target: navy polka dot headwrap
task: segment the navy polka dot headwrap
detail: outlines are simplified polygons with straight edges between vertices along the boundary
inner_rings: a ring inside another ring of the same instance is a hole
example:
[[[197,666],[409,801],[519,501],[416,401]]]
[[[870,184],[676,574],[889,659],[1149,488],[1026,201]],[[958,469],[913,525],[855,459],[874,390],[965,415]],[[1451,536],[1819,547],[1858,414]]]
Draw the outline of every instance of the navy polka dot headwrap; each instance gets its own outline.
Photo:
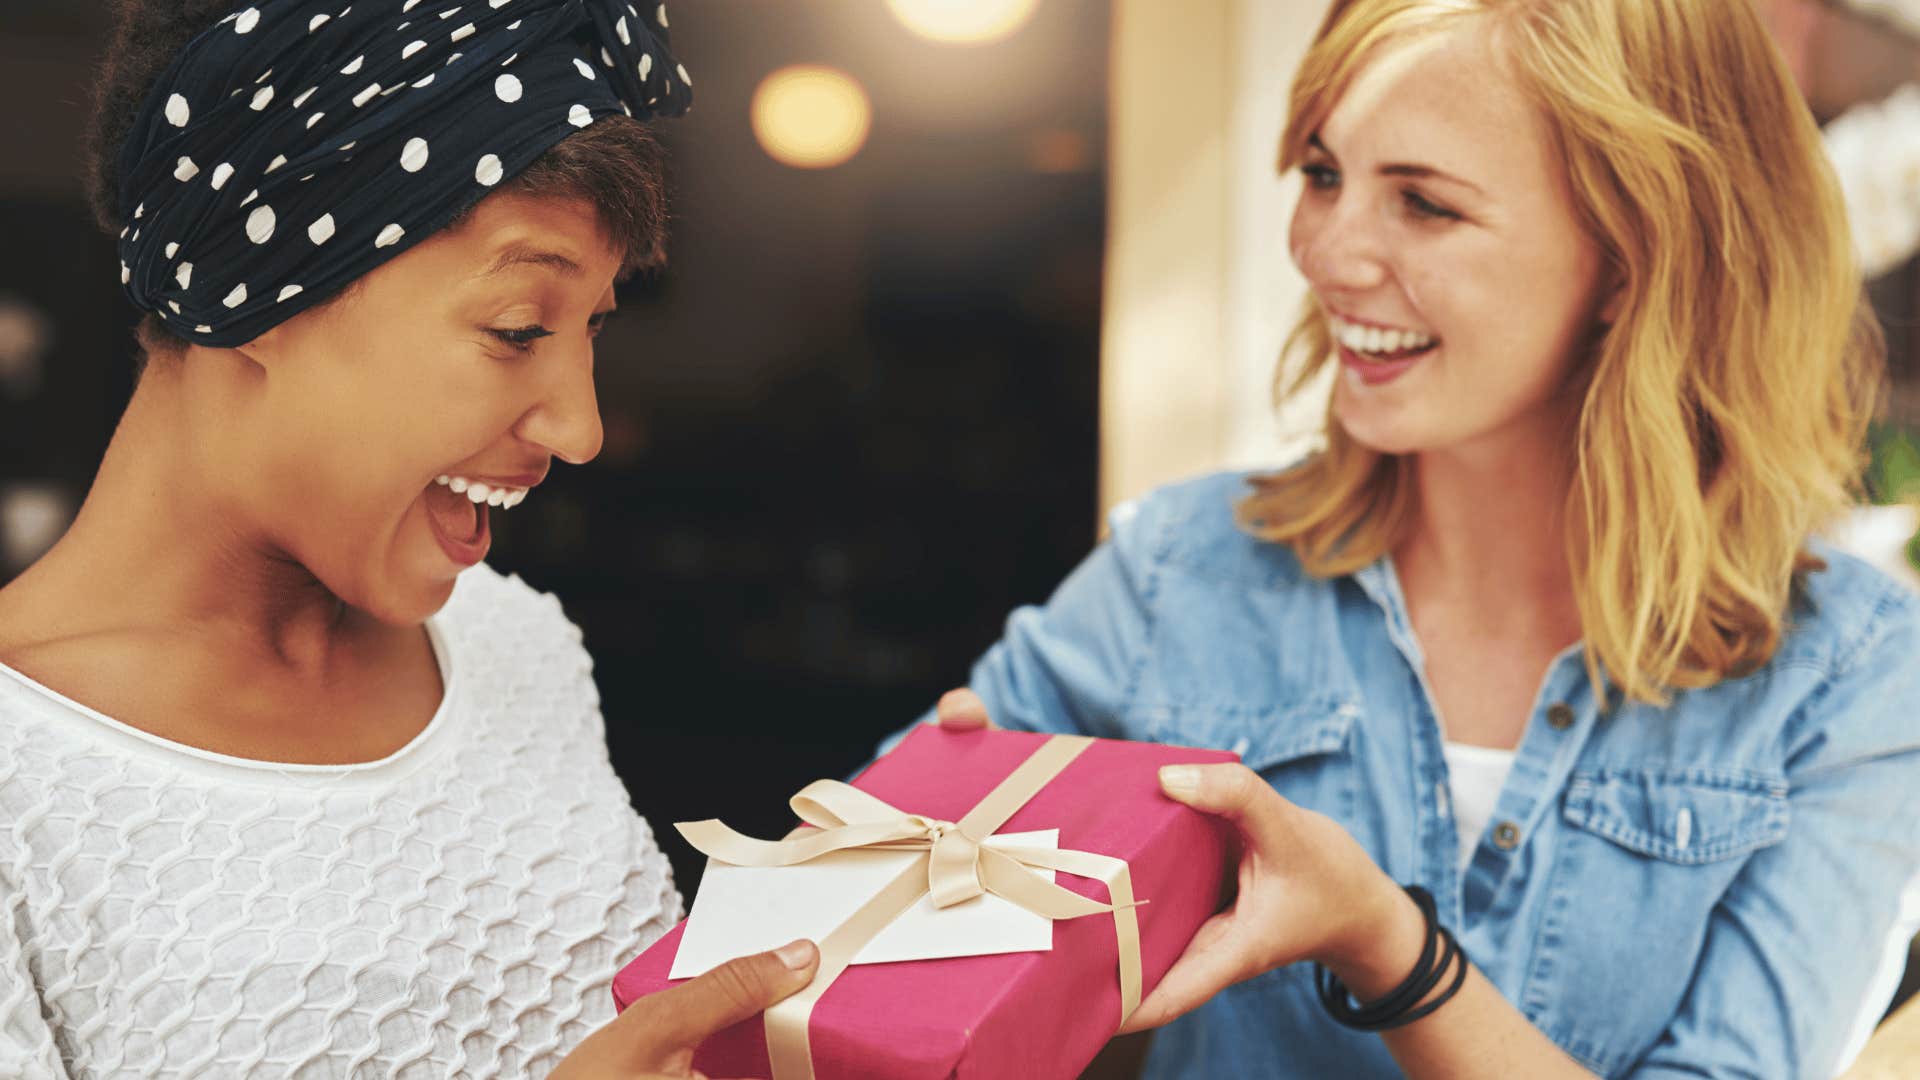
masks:
[[[188,44],[151,90],[119,153],[123,289],[138,308],[154,312],[179,336],[209,346],[242,345],[430,235],[562,139],[607,114],[622,113],[639,119],[683,114],[691,102],[690,78],[669,53],[665,4],[642,6],[618,0],[242,0],[245,5]]]

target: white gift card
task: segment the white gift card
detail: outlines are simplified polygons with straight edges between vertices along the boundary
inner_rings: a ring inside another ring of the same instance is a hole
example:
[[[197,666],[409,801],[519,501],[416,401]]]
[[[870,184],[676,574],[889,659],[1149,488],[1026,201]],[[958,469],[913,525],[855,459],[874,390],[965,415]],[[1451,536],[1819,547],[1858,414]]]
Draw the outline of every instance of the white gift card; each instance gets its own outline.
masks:
[[[878,851],[853,848],[790,867],[752,868],[709,860],[669,976],[675,980],[699,975],[729,960],[779,947],[800,937],[818,941],[869,900],[921,853],[913,851]],[[1051,950],[1053,922],[994,895],[984,894],[941,910],[926,895],[866,945],[852,962],[861,964]],[[986,845],[1018,844],[1033,848],[1058,849],[1058,829],[991,836]],[[1056,879],[1053,870],[1034,869],[1049,881]]]

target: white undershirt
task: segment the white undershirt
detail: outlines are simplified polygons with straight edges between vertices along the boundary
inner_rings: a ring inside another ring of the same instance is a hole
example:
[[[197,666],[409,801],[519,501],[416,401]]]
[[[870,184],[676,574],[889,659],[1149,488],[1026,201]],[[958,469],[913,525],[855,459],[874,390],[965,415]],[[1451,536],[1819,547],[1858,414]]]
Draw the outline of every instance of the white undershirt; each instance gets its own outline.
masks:
[[[1443,752],[1449,771],[1449,794],[1458,836],[1460,865],[1463,873],[1487,828],[1515,757],[1515,751],[1444,741]],[[1910,943],[1920,930],[1920,877],[1913,879],[1903,894],[1900,913],[1854,1022],[1834,1073],[1843,1072],[1856,1058],[1884,1014],[1904,970]]]
[[[1515,758],[1515,751],[1447,741],[1442,746],[1449,773],[1450,795],[1458,836],[1460,864],[1463,872],[1486,829]]]

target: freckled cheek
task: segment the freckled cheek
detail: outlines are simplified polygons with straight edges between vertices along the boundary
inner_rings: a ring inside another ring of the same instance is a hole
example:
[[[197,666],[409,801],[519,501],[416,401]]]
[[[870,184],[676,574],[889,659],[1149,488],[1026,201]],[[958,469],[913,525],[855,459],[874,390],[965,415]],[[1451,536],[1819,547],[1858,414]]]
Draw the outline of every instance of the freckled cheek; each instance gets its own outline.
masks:
[[[1293,264],[1305,276],[1311,277],[1308,259],[1312,244],[1318,235],[1320,223],[1318,214],[1309,205],[1304,195],[1290,220],[1288,236],[1288,248]]]
[[[1444,261],[1437,264],[1430,260],[1404,259],[1394,268],[1402,291],[1415,316],[1424,324],[1424,328],[1440,337],[1449,345],[1459,338],[1469,337],[1476,328],[1471,320],[1458,317],[1457,293],[1461,283],[1447,273]]]

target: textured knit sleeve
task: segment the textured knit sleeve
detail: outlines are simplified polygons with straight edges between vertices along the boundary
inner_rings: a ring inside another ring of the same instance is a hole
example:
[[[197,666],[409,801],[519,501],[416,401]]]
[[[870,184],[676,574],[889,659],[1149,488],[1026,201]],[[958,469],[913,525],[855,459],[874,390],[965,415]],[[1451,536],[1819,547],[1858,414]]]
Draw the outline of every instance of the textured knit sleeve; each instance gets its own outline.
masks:
[[[36,985],[27,964],[21,933],[26,912],[25,896],[0,869],[0,889],[4,889],[4,908],[0,910],[0,1080],[66,1080],[67,1073],[56,1049]]]

